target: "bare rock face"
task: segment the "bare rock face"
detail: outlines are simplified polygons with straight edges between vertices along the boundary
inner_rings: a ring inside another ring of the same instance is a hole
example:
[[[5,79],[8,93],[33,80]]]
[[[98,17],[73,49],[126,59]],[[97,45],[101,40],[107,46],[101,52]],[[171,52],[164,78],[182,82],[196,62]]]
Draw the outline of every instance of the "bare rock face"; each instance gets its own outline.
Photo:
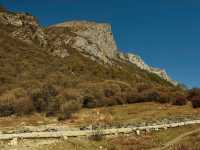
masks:
[[[47,45],[46,37],[42,29],[37,22],[36,18],[28,14],[22,13],[1,12],[0,12],[0,24],[7,26],[12,26],[13,31],[10,31],[10,35],[13,37],[20,39],[24,41],[31,42],[35,42],[41,46],[44,47]]]
[[[64,42],[66,46],[69,42],[71,47],[74,48],[87,55],[91,55],[89,56],[94,59],[96,58],[104,62],[105,63],[111,63],[110,60],[111,59],[115,58],[117,53],[117,46],[116,46],[114,38],[111,31],[111,25],[107,24],[99,24],[92,22],[81,21],[77,21],[73,22],[67,22],[51,26],[48,29],[48,34],[52,35],[52,30],[62,30],[69,33],[67,38],[65,35],[59,34],[55,40],[60,40],[60,47]],[[62,38],[62,37],[64,37],[66,38]]]
[[[169,77],[164,69],[155,68],[148,65],[147,65],[141,57],[137,55],[130,53],[127,54],[119,53],[118,56],[121,60],[124,60],[134,64],[140,68],[140,69],[145,70],[151,73],[153,73],[157,75],[163,79],[166,80],[174,85],[177,85],[177,82],[173,80]]]

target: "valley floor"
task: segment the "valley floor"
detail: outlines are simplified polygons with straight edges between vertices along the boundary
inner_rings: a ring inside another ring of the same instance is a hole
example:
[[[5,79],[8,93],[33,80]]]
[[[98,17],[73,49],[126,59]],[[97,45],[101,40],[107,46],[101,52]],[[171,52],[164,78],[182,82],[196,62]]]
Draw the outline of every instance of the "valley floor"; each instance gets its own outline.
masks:
[[[147,103],[139,103],[135,104],[121,105],[109,107],[104,107],[93,109],[82,109],[77,113],[76,113],[69,119],[65,121],[61,122],[57,121],[57,119],[53,117],[48,117],[48,118],[44,116],[39,114],[35,114],[27,116],[15,116],[0,118],[0,128],[6,127],[8,128],[32,125],[37,126],[37,125],[54,124],[66,125],[70,127],[84,127],[88,126],[92,124],[117,126],[124,125],[146,125],[154,123],[157,124],[175,122],[185,121],[189,120],[200,119],[200,109],[193,109],[190,103],[184,106],[174,106],[174,105],[154,103],[149,102]]]
[[[10,145],[10,141],[5,141],[0,143],[0,149],[5,150],[61,150],[115,150],[162,150],[160,149],[167,150],[176,150],[176,147],[180,146],[181,143],[185,143],[191,147],[193,146],[191,142],[196,142],[195,147],[200,146],[198,142],[200,130],[200,126],[195,125],[193,126],[181,127],[177,128],[173,128],[166,130],[162,130],[150,133],[144,133],[138,136],[134,134],[126,135],[121,135],[104,138],[99,141],[95,141],[85,138],[78,138],[60,139],[56,139],[24,140],[20,140],[17,145]],[[199,150],[197,149],[190,149],[193,150]]]
[[[64,122],[59,122],[54,118],[47,118],[38,114],[34,114],[30,116],[20,117],[13,116],[0,119],[0,130],[13,130],[22,126],[26,126],[30,125],[34,126],[51,124],[52,125],[63,125],[67,127],[72,128],[87,127],[92,124],[94,125],[107,126],[130,126],[128,125],[142,126],[150,124],[160,124],[165,123],[187,121],[187,120],[198,119],[200,118],[200,109],[193,109],[191,105],[181,106],[163,105],[155,103],[140,103],[138,104],[133,104],[129,105],[108,107],[104,108],[90,109],[83,109],[79,112],[73,115],[72,118]],[[200,125],[194,125],[190,126],[187,126],[175,128],[171,128],[167,130],[161,130],[153,132],[144,132],[140,135],[136,135],[135,133],[127,135],[117,135],[104,138],[99,141],[94,141],[89,139],[85,137],[79,138],[57,139],[48,139],[20,140],[17,145],[9,145],[10,141],[1,141],[0,145],[0,149],[5,150],[65,150],[67,149],[72,150],[96,150],[100,149],[105,150],[147,150],[157,148],[159,149],[164,146],[168,145],[164,150],[170,149],[171,150],[180,150],[174,148],[186,143],[186,147],[187,146],[193,147],[192,143],[198,140],[200,131]],[[196,147],[200,145],[198,142],[196,142]],[[176,146],[171,147],[170,143]],[[190,150],[196,150],[195,148]],[[178,140],[176,139],[178,136]]]

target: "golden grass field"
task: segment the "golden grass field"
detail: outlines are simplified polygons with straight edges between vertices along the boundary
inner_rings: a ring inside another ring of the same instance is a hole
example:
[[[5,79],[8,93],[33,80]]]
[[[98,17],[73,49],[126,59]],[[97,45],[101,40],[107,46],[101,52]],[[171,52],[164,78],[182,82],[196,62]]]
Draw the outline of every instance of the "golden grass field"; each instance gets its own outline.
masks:
[[[69,138],[71,139],[60,141],[59,142],[49,145],[43,146],[38,150],[67,150],[65,149],[74,150],[101,150],[99,149],[108,150],[151,150],[149,149],[160,147],[169,141],[172,140],[181,134],[195,129],[200,128],[200,126],[186,126],[188,127],[172,128],[174,129],[163,130],[146,134],[145,133],[141,134],[143,135],[137,136],[134,134],[128,136],[124,135],[120,135],[116,137],[112,137],[104,138],[103,140],[99,141],[93,141],[85,139]],[[195,139],[187,141],[189,137],[188,136],[185,140],[192,145],[192,143]],[[196,143],[200,144],[196,141]],[[175,149],[170,149],[173,150]]]
[[[73,115],[71,119],[62,122],[58,122],[55,117],[47,118],[40,114],[34,114],[27,116],[14,116],[2,118],[0,120],[0,127],[11,127],[11,128],[24,125],[28,125],[61,124],[68,125],[72,127],[77,126],[84,126],[97,123],[115,125],[120,123],[123,124],[141,122],[155,121],[164,119],[168,118],[183,117],[192,117],[194,118],[200,116],[200,109],[193,109],[190,103],[184,106],[174,106],[167,104],[166,105],[150,102],[146,103],[142,103],[119,106],[105,107],[93,109],[82,109],[78,112]],[[139,136],[132,134],[128,136],[126,135],[121,135],[110,137],[104,138],[100,141],[92,141],[85,138],[70,138],[66,140],[59,140],[56,142],[46,141],[46,144],[36,145],[33,143],[39,143],[42,141],[33,140],[31,145],[30,143],[27,145],[34,147],[35,145],[35,150],[87,150],[96,150],[100,149],[115,150],[147,150],[153,148],[159,147],[172,140],[181,134],[194,130],[200,127],[199,125],[194,125],[192,126],[188,126],[176,128],[172,128],[167,130],[162,130],[149,133],[143,133]],[[199,137],[199,135],[197,134],[187,137],[175,145],[176,147],[183,143],[187,143],[190,147]],[[30,150],[24,147],[24,142],[22,145],[21,150]],[[173,146],[173,148],[169,150],[176,150]],[[195,143],[198,145],[199,141]]]
[[[43,115],[39,114],[35,114],[24,116],[16,116],[6,117],[0,118],[0,127],[8,127],[24,125],[37,125],[57,123],[64,124],[71,126],[80,126],[98,123],[100,122],[103,124],[110,124],[112,125],[122,123],[126,124],[130,124],[138,122],[147,122],[149,121],[156,122],[156,121],[168,118],[188,117],[192,117],[194,118],[200,116],[200,109],[193,109],[190,103],[184,106],[177,106],[166,104],[161,104],[152,102],[148,102],[146,103],[142,103],[123,105],[108,107],[104,107],[92,109],[82,109],[78,112],[73,115],[72,118],[62,122],[58,122],[56,118],[52,117],[48,118]]]

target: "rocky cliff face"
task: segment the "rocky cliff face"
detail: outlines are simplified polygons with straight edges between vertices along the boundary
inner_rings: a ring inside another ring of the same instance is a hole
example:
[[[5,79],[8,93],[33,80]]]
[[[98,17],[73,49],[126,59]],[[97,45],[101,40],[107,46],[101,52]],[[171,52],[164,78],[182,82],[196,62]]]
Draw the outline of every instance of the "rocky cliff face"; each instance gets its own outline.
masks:
[[[8,26],[12,26],[12,30],[8,30],[11,36],[22,40],[27,42],[31,42],[35,43],[41,47],[46,48],[52,55],[57,56],[64,58],[70,55],[69,50],[71,48],[78,50],[81,54],[88,57],[93,60],[103,62],[103,63],[112,65],[113,60],[127,61],[136,65],[141,69],[151,72],[156,74],[162,78],[176,85],[177,83],[172,80],[171,79],[164,70],[148,66],[139,56],[132,54],[124,54],[118,51],[111,29],[111,25],[107,24],[91,22],[83,21],[79,21],[67,22],[59,24],[53,25],[45,29],[40,26],[37,21],[36,18],[28,14],[22,13],[12,13],[2,11],[4,12],[0,12],[0,25]]]
[[[73,22],[68,22],[55,25],[51,26],[47,29],[47,32],[50,38],[52,38],[48,40],[53,42],[53,45],[57,45],[56,48],[55,54],[59,54],[61,53],[59,49],[65,45],[66,48],[68,44],[69,45],[78,50],[86,55],[90,55],[91,58],[94,59],[96,58],[101,60],[106,63],[111,63],[110,59],[112,59],[116,57],[117,51],[117,46],[116,46],[114,38],[111,31],[111,26],[108,24],[99,24],[92,22],[81,21],[75,22],[77,21]],[[58,35],[58,30],[60,31]]]
[[[160,77],[170,82],[175,85],[177,85],[177,82],[173,80],[169,77],[164,69],[155,68],[150,66],[144,62],[144,61],[140,56],[130,53],[125,54],[121,53],[119,53],[118,56],[121,60],[127,61],[134,64],[140,68],[140,69],[145,70],[152,73],[156,74]]]
[[[35,42],[41,46],[44,47],[47,45],[46,36],[43,31],[43,30],[39,25],[35,17],[25,13],[18,13],[4,12],[0,12],[0,24],[6,26],[11,26],[12,28],[11,32],[10,30],[10,35],[13,37],[20,39],[24,41],[31,42]],[[11,29],[10,27],[9,29]]]

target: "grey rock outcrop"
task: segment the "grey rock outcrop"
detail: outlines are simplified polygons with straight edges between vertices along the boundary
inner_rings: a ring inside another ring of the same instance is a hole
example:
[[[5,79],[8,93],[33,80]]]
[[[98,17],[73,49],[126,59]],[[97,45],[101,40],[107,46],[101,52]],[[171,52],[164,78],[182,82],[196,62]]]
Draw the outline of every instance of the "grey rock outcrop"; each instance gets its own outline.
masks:
[[[13,37],[20,39],[24,41],[31,42],[38,42],[36,43],[43,47],[44,47],[47,45],[46,36],[42,29],[38,23],[36,19],[36,18],[31,15],[24,13],[18,13],[4,12],[0,12],[0,24],[3,25],[8,26],[12,26],[13,31],[10,31],[10,35]]]
[[[93,22],[81,21],[76,21],[72,22],[67,22],[51,26],[48,28],[48,32],[51,36],[52,34],[52,30],[61,30],[66,32],[68,36],[67,38],[65,33],[65,36],[61,33],[55,40],[55,41],[60,40],[60,46],[62,42],[64,45],[68,45],[70,42],[70,46],[89,56],[94,59],[97,58],[102,61],[106,63],[110,63],[110,59],[112,59],[116,57],[117,52],[117,48],[113,35],[111,31],[111,25],[102,23],[98,24]],[[66,38],[61,38],[61,37],[65,37]]]
[[[145,70],[151,73],[153,73],[157,75],[163,79],[168,81],[174,85],[177,85],[178,83],[170,78],[167,74],[165,70],[164,69],[156,68],[152,67],[145,63],[143,59],[139,56],[131,53],[123,54],[124,53],[119,53],[118,56],[121,60],[124,60],[134,64],[138,67],[143,70]]]

